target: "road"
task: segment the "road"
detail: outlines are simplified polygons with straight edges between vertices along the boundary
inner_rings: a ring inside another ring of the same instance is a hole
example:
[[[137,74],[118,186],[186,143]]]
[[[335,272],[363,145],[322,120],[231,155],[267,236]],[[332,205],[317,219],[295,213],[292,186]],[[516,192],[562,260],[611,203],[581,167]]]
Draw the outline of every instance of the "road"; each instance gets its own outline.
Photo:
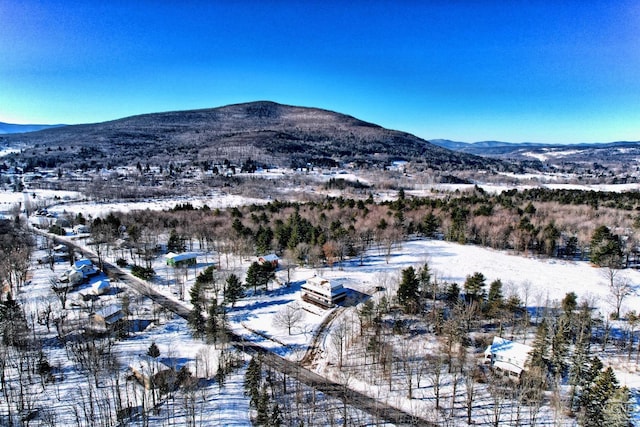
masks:
[[[280,372],[285,374],[318,391],[347,403],[348,405],[370,414],[374,419],[379,420],[399,426],[437,426],[435,424],[388,405],[378,400],[319,375],[305,368],[299,363],[288,360],[253,343],[229,330],[226,330],[230,344],[239,350],[253,356],[260,355],[263,363]],[[184,319],[188,319],[190,310],[180,302],[172,299],[158,292],[147,282],[133,276],[113,264],[103,261],[103,270],[108,276],[126,284],[137,292],[149,298],[159,305],[171,311]],[[37,233],[52,239],[57,243],[65,244],[72,247],[86,257],[97,263],[97,255],[67,238],[52,235],[39,230],[33,230]]]

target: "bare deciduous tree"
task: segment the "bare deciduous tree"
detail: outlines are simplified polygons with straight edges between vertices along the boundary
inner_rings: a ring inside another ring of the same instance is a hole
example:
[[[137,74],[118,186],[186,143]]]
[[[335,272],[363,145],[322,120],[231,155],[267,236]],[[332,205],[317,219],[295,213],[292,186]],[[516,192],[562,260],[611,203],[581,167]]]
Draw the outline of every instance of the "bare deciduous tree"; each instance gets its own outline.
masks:
[[[304,313],[301,306],[298,302],[294,302],[287,305],[281,310],[276,313],[273,319],[274,325],[281,328],[286,328],[290,336],[292,332],[292,328],[296,327],[304,317]]]

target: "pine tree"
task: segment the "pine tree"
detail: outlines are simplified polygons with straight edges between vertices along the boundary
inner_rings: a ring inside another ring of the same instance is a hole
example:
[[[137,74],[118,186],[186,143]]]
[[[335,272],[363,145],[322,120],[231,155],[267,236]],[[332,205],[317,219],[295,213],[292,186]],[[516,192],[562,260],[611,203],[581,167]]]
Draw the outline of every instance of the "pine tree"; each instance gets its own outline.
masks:
[[[253,357],[250,361],[245,374],[244,383],[245,395],[250,396],[250,405],[256,408],[260,395],[260,385],[262,381],[262,368],[260,359],[257,357]]]
[[[484,275],[481,272],[477,272],[472,275],[467,277],[464,286],[465,291],[467,298],[471,301],[475,301],[479,302],[483,300],[485,296],[485,292],[484,288],[486,279]]]
[[[156,343],[154,342],[152,342],[147,351],[147,355],[155,359],[156,358],[160,356],[160,351]]]
[[[239,279],[235,274],[232,274],[227,277],[226,282],[224,293],[224,298],[226,302],[230,303],[233,308],[236,302],[240,299],[244,297],[244,290],[241,283]]]
[[[420,268],[418,272],[418,277],[420,292],[423,298],[428,298],[430,295],[434,301],[436,297],[437,289],[436,284],[431,282],[431,271],[427,262]]]
[[[532,367],[534,367],[546,370],[547,366],[549,343],[549,337],[548,324],[546,318],[543,318],[537,328],[528,364]]]
[[[605,410],[609,401],[615,394],[619,387],[614,373],[611,367],[607,367],[605,370],[601,371],[594,381],[593,386],[584,391],[582,402],[583,404],[583,415],[582,419],[584,427],[591,427],[602,426],[605,420]]]
[[[206,322],[203,313],[203,285],[197,282],[191,287],[190,293],[191,303],[193,307],[189,314],[188,323],[192,330],[195,337],[201,337],[205,331]]]
[[[397,292],[398,301],[404,308],[405,312],[410,313],[417,313],[420,307],[419,282],[415,272],[414,268],[410,266],[402,270],[402,279]]]
[[[551,342],[550,367],[554,375],[561,377],[565,375],[567,367],[567,361],[566,361],[569,351],[569,340],[568,335],[570,330],[569,327],[569,321],[564,315],[556,320],[551,337]]]
[[[457,304],[460,298],[460,288],[458,284],[454,282],[451,282],[448,287],[447,285],[446,291],[446,295],[445,297],[448,305],[452,307]]]
[[[279,427],[281,426],[283,421],[282,416],[282,414],[278,403],[276,401],[273,406],[271,414],[269,418],[269,424],[267,424],[271,427]]]
[[[268,425],[269,417],[269,406],[270,400],[269,395],[266,384],[262,386],[262,390],[259,396],[256,409],[257,411],[256,423],[259,425]]]
[[[488,295],[487,300],[485,307],[485,312],[490,316],[495,316],[502,309],[504,305],[504,301],[502,293],[502,283],[500,279],[498,279],[491,282]]]
[[[266,287],[270,280],[274,279],[275,275],[274,268],[268,263],[263,263],[253,262],[248,269],[245,280],[247,287],[251,287],[254,289],[254,293],[256,293],[258,287]]]
[[[168,240],[167,247],[168,251],[177,253],[182,252],[186,249],[185,243],[185,239],[177,233],[175,229],[172,229]]]
[[[602,427],[627,427],[631,425],[630,402],[630,392],[627,387],[623,387],[616,390],[608,400],[603,412],[603,422]]]

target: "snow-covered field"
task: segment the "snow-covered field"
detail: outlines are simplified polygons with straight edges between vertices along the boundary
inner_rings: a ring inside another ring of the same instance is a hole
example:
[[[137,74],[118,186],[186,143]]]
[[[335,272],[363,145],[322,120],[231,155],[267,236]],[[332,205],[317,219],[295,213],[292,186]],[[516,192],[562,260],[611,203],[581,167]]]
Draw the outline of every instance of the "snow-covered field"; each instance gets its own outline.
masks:
[[[229,318],[238,333],[249,334],[249,330],[258,331],[261,336],[258,340],[261,344],[294,360],[300,358],[312,333],[328,313],[314,314],[305,311],[305,317],[293,330],[292,335],[274,325],[274,317],[287,303],[300,302],[298,289],[305,279],[317,274],[341,283],[345,287],[362,294],[371,294],[376,285],[398,283],[400,270],[408,266],[421,267],[426,261],[439,281],[457,282],[461,287],[467,276],[477,272],[483,273],[489,282],[499,278],[503,282],[505,297],[515,293],[528,305],[529,309],[558,304],[568,292],[576,292],[579,300],[586,299],[605,316],[614,311],[608,285],[602,269],[595,268],[586,262],[579,262],[528,258],[468,245],[463,245],[435,240],[417,240],[404,243],[395,250],[388,263],[383,255],[379,255],[376,250],[371,250],[361,267],[357,259],[340,267],[318,269],[298,268],[292,274],[292,286],[246,298],[238,303],[236,308],[231,311]],[[640,370],[636,364],[609,358],[604,354],[599,354],[606,366],[612,365],[621,385],[629,387],[635,393],[636,399],[640,398]],[[640,271],[625,269],[624,274],[634,285],[633,294],[625,299],[621,311],[638,310],[640,306]],[[329,341],[325,339],[323,351],[325,358],[319,364],[319,369],[325,374],[339,381],[340,375],[331,367],[332,351]],[[372,390],[371,384],[353,381],[349,384],[365,393]],[[382,396],[386,402],[402,402],[402,393]],[[423,414],[429,410],[419,406],[415,401],[409,409]],[[635,402],[637,418],[640,408],[640,399]],[[352,311],[347,321],[354,321]],[[549,411],[545,417],[552,417]],[[377,393],[384,392],[376,388]],[[569,426],[572,420],[566,420]]]

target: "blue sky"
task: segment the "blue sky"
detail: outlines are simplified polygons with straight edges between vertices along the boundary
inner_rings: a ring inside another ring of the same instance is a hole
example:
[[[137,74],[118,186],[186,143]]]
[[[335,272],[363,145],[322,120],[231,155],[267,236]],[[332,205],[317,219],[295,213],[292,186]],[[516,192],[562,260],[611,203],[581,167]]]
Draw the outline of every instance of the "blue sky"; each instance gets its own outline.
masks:
[[[19,123],[83,123],[104,121],[142,113],[212,107],[257,100],[271,100],[287,104],[325,108],[426,138],[445,138],[463,141],[497,140],[563,143],[624,140],[640,140],[640,1],[569,2],[527,1],[375,1],[230,1],[66,1],[4,0],[0,2],[0,121]]]

